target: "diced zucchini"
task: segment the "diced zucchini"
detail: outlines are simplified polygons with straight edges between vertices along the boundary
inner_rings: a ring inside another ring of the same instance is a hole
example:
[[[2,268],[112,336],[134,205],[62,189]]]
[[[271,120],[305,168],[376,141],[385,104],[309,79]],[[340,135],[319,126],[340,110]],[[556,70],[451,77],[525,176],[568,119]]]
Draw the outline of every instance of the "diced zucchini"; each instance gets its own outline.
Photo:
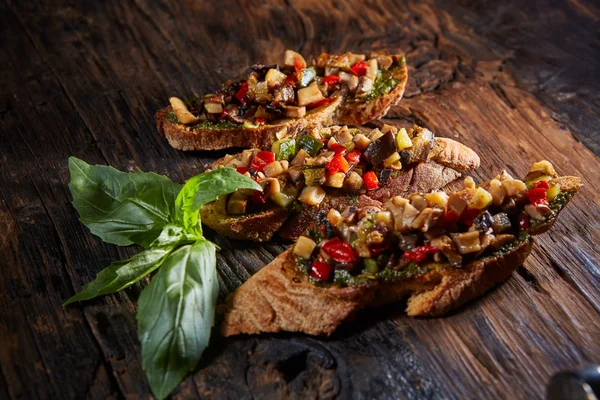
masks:
[[[424,196],[430,206],[437,206],[443,208],[447,207],[448,199],[448,194],[442,191],[439,192],[429,193],[424,194]]]
[[[364,266],[364,272],[368,273],[369,274],[376,274],[379,270],[378,264],[377,261],[371,258],[367,258],[363,260]]]
[[[359,134],[355,135],[353,141],[355,145],[360,151],[364,151],[371,143],[371,141],[368,137],[361,133],[357,133]]]
[[[302,89],[306,87],[313,81],[317,74],[315,67],[311,66],[312,67],[304,68],[301,72],[301,77],[299,81],[299,85]]]
[[[231,194],[228,200],[226,210],[228,214],[237,215],[241,215],[245,214],[247,205],[247,197],[239,192],[235,192]]]
[[[400,156],[398,152],[394,152],[394,153],[384,160],[383,164],[385,168],[391,168],[391,166],[400,161]]]
[[[396,134],[396,147],[398,151],[401,151],[412,146],[413,145],[411,139],[408,134],[405,128],[401,128]]]
[[[368,135],[368,138],[372,141],[374,141],[378,139],[384,135],[378,128],[374,128]]]
[[[278,161],[285,160],[290,160],[295,156],[296,152],[296,143],[295,139],[291,138],[292,139],[285,139],[277,141],[272,145],[272,150],[276,155]]]
[[[550,186],[548,190],[547,191],[547,200],[550,202],[559,194],[561,190],[559,184],[550,184]]]
[[[314,156],[324,145],[320,140],[316,139],[309,135],[301,135],[298,140],[298,147],[306,151],[310,156]]]
[[[303,170],[305,178],[305,183],[310,186],[323,185],[326,181],[326,174],[325,167],[318,167],[306,166]]]
[[[470,200],[469,207],[476,209],[482,209],[488,206],[493,200],[492,196],[489,192],[482,188],[478,187],[475,192],[473,196]]]
[[[343,186],[345,175],[345,173],[341,172],[337,172],[326,177],[325,183],[325,187],[326,186],[337,188],[341,188]]]
[[[294,246],[293,253],[297,256],[305,259],[309,259],[316,246],[315,241],[305,236],[300,236],[297,240]]]
[[[277,205],[282,208],[286,208],[291,205],[294,201],[295,200],[295,196],[291,196],[281,192],[280,192],[270,197],[271,201],[272,201]]]
[[[346,192],[353,193],[358,193],[361,189],[363,185],[363,180],[361,176],[356,172],[352,171],[345,180],[344,183],[343,187]]]
[[[300,201],[308,205],[313,206],[320,204],[323,200],[325,196],[326,192],[322,188],[318,186],[306,186],[303,190],[298,199]]]

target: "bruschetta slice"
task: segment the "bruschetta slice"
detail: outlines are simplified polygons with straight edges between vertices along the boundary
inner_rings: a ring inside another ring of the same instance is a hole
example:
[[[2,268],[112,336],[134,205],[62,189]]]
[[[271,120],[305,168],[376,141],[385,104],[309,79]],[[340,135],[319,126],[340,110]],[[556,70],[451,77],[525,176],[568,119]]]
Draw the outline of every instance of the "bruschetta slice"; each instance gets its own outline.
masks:
[[[286,137],[292,137],[306,129],[336,124],[361,124],[383,117],[392,104],[396,104],[402,97],[407,80],[407,67],[403,56],[378,53],[370,55],[347,53],[336,55],[321,54],[310,66],[299,53],[289,50],[284,53],[283,65],[254,65],[245,79],[238,81],[228,81],[217,91],[186,102],[174,97],[170,98],[171,105],[158,111],[155,116],[157,127],[173,147],[183,150],[214,150],[235,147],[269,149],[274,142]]]
[[[233,167],[239,172],[257,180],[264,189],[262,193],[244,190],[220,198],[201,209],[203,223],[229,238],[268,241],[277,231],[283,239],[294,240],[312,224],[320,210],[341,209],[349,205],[362,206],[375,205],[395,195],[402,195],[410,191],[427,191],[440,188],[459,177],[461,172],[473,170],[479,166],[479,158],[473,150],[453,140],[435,137],[429,130],[416,126],[407,130],[385,125],[380,129],[367,130],[342,126],[311,129],[296,137],[276,141],[271,151],[257,150],[246,150],[236,155],[229,155],[213,164],[212,168]]]
[[[224,314],[222,332],[225,336],[266,332],[293,331],[317,335],[330,335],[340,324],[349,319],[361,308],[380,306],[408,297],[407,312],[409,316],[440,316],[479,296],[508,278],[530,253],[533,242],[532,236],[546,232],[582,184],[579,177],[568,176],[558,177],[550,162],[534,163],[524,180],[514,179],[504,171],[490,181],[476,186],[471,178],[466,178],[464,188],[455,192],[414,193],[404,197],[397,196],[386,201],[383,207],[350,208],[340,211],[332,208],[315,226],[299,237],[294,245],[257,273],[227,298],[221,310]]]

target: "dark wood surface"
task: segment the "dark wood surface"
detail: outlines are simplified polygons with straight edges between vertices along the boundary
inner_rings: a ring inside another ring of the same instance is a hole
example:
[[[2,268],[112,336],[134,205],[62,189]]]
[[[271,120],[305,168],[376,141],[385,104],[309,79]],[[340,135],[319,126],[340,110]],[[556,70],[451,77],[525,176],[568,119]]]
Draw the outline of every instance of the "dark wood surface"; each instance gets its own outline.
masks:
[[[175,391],[175,398],[542,398],[548,378],[557,371],[600,360],[600,195],[600,94],[599,8],[592,0],[550,1],[428,1],[424,2],[358,1],[213,2],[132,0],[97,2],[64,1],[35,4],[8,0],[0,8],[0,399],[151,398],[141,365],[135,320],[136,301],[144,282],[118,294],[63,309],[60,305],[113,260],[127,258],[137,250],[104,244],[79,223],[68,192],[67,156],[74,155],[92,163],[109,164],[119,169],[155,171],[180,182],[203,170],[205,164],[223,153],[185,153],[174,150],[157,133],[151,116],[172,95],[189,96],[213,88],[226,77],[237,76],[252,62],[277,62],[287,47],[309,54],[378,48],[407,53],[411,76],[404,101],[387,115],[392,124],[420,123],[442,136],[456,138],[480,152],[483,166],[473,176],[485,180],[504,166],[520,177],[532,161],[549,158],[561,173],[582,176],[585,185],[550,233],[540,236],[530,257],[504,285],[446,318],[413,320],[403,315],[403,304],[363,313],[328,339],[289,334],[223,339],[215,335],[197,370]],[[224,250],[217,255],[222,297],[232,291],[285,248],[283,243],[261,245],[227,240],[210,235]]]

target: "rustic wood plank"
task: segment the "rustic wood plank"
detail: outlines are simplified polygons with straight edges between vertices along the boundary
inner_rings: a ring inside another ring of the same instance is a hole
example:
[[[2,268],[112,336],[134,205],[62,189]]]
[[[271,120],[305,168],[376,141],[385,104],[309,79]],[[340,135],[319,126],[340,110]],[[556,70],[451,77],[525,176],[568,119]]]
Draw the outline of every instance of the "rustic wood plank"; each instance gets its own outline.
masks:
[[[419,122],[443,136],[458,138],[478,150],[484,162],[476,177],[487,178],[503,165],[519,176],[533,159],[549,157],[561,172],[584,176],[584,188],[550,234],[540,237],[531,257],[508,282],[480,300],[444,319],[416,320],[403,316],[402,303],[362,314],[328,340],[290,334],[226,339],[215,337],[196,372],[179,387],[176,398],[268,397],[485,398],[494,397],[541,398],[547,378],[555,371],[595,360],[600,351],[600,311],[598,259],[599,160],[570,135],[579,130],[586,145],[593,149],[598,118],[596,81],[587,86],[561,70],[567,65],[576,65],[575,71],[587,80],[598,63],[597,54],[589,52],[597,41],[580,39],[598,18],[596,7],[583,1],[548,5],[548,14],[533,25],[522,24],[526,14],[516,1],[492,7],[444,2],[266,2],[251,8],[245,2],[227,1],[216,3],[131,0],[124,2],[52,4],[36,5],[12,2],[2,6],[1,88],[0,103],[0,214],[0,247],[10,268],[0,269],[0,312],[0,369],[10,397],[63,398],[150,397],[140,362],[133,305],[144,283],[118,294],[63,310],[59,305],[112,260],[126,258],[136,251],[102,244],[79,223],[68,199],[66,158],[71,155],[123,169],[154,170],[181,182],[224,153],[183,153],[171,149],[155,131],[151,115],[173,94],[200,94],[254,62],[277,62],[284,48],[296,48],[306,53],[383,48],[408,53],[411,77],[405,100],[388,115],[396,125]],[[259,245],[227,240],[207,232],[224,250],[217,257],[222,296],[226,295],[284,249],[284,243]],[[575,30],[572,37],[557,42],[543,21],[558,22]],[[540,42],[553,50],[546,59]],[[579,49],[587,64],[576,63]],[[544,28],[540,35],[526,30]]]

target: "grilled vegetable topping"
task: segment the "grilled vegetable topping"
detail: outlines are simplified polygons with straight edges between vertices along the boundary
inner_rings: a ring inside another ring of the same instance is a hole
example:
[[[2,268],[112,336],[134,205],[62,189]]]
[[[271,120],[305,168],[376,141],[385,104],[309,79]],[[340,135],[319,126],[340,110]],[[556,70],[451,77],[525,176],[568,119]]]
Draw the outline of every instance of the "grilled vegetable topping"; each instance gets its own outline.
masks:
[[[545,172],[550,172],[546,179],[530,183],[528,189],[522,181],[516,180],[504,171],[494,179],[477,186],[471,178],[465,178],[463,189],[448,194],[441,192],[423,194],[415,193],[405,198],[397,196],[387,201],[382,209],[375,207],[359,209],[348,207],[341,212],[331,209],[324,220],[319,219],[320,226],[299,237],[293,251],[298,257],[298,267],[310,276],[313,281],[327,282],[345,285],[377,279],[388,279],[409,274],[423,273],[432,268],[460,268],[472,261],[507,250],[528,236],[530,228],[545,222],[557,214],[574,192],[560,191],[556,174],[550,163],[535,163],[530,174],[542,165]],[[363,177],[367,188],[373,172],[369,171]],[[549,192],[553,197],[549,201]]]
[[[433,135],[425,129],[417,126],[407,130],[386,125],[381,129],[374,129],[369,132],[345,127],[315,128],[305,131],[295,139],[283,139],[274,143],[271,151],[247,150],[236,156],[228,155],[222,159],[217,167],[232,167],[242,174],[254,178],[265,190],[263,200],[256,198],[256,194],[236,194],[235,200],[228,209],[230,214],[243,215],[261,211],[270,204],[285,208],[293,205],[296,200],[310,206],[319,205],[325,196],[325,188],[335,188],[351,194],[359,194],[389,184],[400,170],[412,166],[408,163],[400,164],[396,135],[400,135],[403,148],[422,156],[422,159],[414,157],[415,162],[425,161],[431,144],[421,139],[426,136],[432,139]],[[423,145],[428,147],[425,151],[416,148]],[[430,223],[429,219],[423,219],[422,224]],[[437,198],[434,202],[441,203],[444,199]],[[254,199],[248,202],[244,201],[250,196]]]
[[[375,54],[369,58],[361,54],[345,53],[341,55],[331,55],[323,53],[309,66],[301,54],[288,50],[284,54],[284,65],[253,65],[246,78],[240,81],[227,81],[217,92],[208,94],[188,105],[179,99],[174,97],[170,99],[173,110],[172,119],[190,127],[215,128],[243,127],[249,129],[255,128],[262,124],[287,118],[303,118],[308,110],[330,104],[335,96],[343,94],[350,99],[367,100],[389,93],[397,83],[392,77],[394,69],[405,63],[404,57]]]

